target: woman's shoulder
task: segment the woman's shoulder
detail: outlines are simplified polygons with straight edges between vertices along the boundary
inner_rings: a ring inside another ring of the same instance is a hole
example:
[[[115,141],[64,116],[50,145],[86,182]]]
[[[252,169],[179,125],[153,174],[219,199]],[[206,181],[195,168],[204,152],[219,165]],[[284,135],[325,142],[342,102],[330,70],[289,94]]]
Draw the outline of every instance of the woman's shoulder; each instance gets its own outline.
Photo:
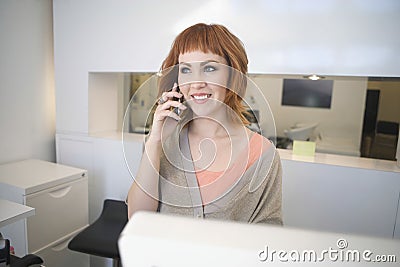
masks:
[[[256,132],[251,131],[250,136],[250,146],[251,148],[256,150],[260,150],[261,148],[262,152],[265,152],[267,150],[275,150],[275,146],[271,140],[260,134]]]

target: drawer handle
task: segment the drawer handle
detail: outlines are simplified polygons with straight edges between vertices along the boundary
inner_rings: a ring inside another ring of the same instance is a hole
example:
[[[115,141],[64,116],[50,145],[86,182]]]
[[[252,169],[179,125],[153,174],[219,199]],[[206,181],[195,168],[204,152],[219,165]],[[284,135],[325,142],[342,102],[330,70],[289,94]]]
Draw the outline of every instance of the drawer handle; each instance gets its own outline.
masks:
[[[63,197],[71,190],[71,186],[67,186],[65,187],[64,187],[60,189],[55,190],[51,192],[49,192],[49,195],[53,197],[54,198],[59,198]]]
[[[71,237],[63,240],[51,247],[52,250],[58,252],[66,249],[68,245],[68,244],[73,237]]]

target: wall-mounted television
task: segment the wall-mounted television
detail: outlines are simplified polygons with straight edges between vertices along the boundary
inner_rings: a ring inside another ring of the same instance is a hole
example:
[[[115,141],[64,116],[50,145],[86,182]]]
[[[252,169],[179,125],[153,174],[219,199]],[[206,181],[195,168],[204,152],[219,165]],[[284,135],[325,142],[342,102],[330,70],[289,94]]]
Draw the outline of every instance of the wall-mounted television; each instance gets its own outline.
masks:
[[[283,79],[282,101],[282,105],[303,107],[326,108],[330,109],[331,105],[333,86],[333,80],[321,80],[297,79]]]

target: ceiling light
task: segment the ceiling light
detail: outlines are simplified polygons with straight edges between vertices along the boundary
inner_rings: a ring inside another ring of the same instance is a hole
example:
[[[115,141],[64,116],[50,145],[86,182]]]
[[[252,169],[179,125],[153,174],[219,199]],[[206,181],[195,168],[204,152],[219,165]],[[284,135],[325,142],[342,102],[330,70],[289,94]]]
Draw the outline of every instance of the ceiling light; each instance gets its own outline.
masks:
[[[312,80],[318,80],[323,79],[326,77],[315,75],[317,74],[311,74],[313,75],[304,76],[302,77]]]

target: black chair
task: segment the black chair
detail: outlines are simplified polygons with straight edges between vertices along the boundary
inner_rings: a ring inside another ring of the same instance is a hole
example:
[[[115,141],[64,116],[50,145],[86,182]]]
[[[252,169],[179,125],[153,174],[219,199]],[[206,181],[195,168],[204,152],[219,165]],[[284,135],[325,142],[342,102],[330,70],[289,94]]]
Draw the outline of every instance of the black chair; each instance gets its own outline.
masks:
[[[75,236],[68,244],[68,248],[72,250],[101,257],[112,258],[114,266],[120,266],[120,257],[118,249],[118,239],[120,234],[128,221],[127,210],[127,204],[123,201],[106,199],[103,205],[103,209],[101,214],[97,220]]]
[[[10,243],[8,239],[3,239],[3,238],[0,233],[0,264],[5,264],[6,266],[15,267],[26,267],[43,263],[43,260],[38,256],[31,254],[25,255],[24,257],[20,258],[16,256],[12,255],[10,255]]]

